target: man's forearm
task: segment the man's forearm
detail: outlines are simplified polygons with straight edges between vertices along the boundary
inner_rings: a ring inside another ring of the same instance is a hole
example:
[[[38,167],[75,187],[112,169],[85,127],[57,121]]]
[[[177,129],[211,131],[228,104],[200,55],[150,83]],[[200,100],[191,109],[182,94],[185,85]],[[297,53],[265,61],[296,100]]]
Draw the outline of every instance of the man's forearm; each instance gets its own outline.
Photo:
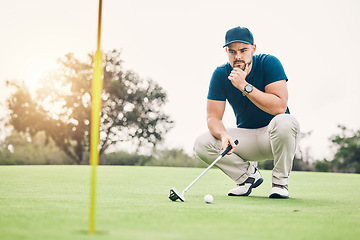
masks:
[[[219,139],[222,143],[222,149],[225,150],[230,144],[232,147],[232,148],[227,154],[229,155],[233,153],[236,147],[236,145],[233,140],[231,136],[229,136],[221,120],[214,118],[210,118],[207,120],[208,126],[208,128],[210,132],[215,138]]]
[[[252,92],[246,96],[249,98],[250,102],[251,101],[258,107],[262,110],[272,115],[277,115],[283,113],[285,113],[287,105],[286,104],[282,99],[274,94],[268,93],[263,92],[255,88],[254,88]]]
[[[254,87],[252,91],[248,95],[245,91],[245,86],[249,84],[245,79],[247,71],[244,71],[238,68],[234,68],[230,74],[228,78],[232,83],[234,87],[238,88],[244,94],[258,107],[262,110],[268,113],[273,115],[277,115],[283,113],[285,113],[287,106],[288,95],[286,83],[286,79],[277,81],[269,84],[265,86],[265,90],[264,92]]]
[[[207,125],[209,130],[212,135],[221,141],[224,135],[227,135],[227,133],[224,125],[221,120],[213,118],[209,118],[207,121]]]

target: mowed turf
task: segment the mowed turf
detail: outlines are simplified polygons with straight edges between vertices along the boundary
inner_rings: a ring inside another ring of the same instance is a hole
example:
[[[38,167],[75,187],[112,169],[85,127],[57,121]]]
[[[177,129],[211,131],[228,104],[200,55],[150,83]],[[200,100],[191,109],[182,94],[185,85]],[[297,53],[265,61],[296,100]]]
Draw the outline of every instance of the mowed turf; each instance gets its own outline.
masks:
[[[91,167],[87,166],[0,166],[0,240],[31,239],[144,239],[253,239],[292,239],[360,239],[360,175],[348,174],[302,172],[291,172],[290,199],[282,200],[268,198],[271,185],[271,171],[261,171],[265,181],[261,186],[255,189],[249,197],[227,197],[227,191],[235,185],[219,169],[213,168],[185,194],[186,202],[171,202],[167,197],[171,187],[176,187],[180,192],[204,170],[197,168],[140,167],[120,166],[99,166],[97,170],[98,182],[97,186],[96,235],[88,235],[90,184]],[[212,194],[215,201],[211,204],[206,204],[202,198],[207,194]]]

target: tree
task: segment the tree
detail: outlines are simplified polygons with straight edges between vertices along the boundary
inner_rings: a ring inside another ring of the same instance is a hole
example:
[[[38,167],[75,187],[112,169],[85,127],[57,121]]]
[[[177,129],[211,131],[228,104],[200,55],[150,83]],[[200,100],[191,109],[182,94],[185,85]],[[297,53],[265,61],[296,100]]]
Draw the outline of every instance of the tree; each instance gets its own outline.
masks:
[[[316,161],[314,165],[315,165],[315,170],[321,172],[328,172],[332,170],[332,162],[327,160],[328,159],[323,159],[322,161],[318,160]]]
[[[207,167],[208,165],[206,164],[197,157],[194,155],[189,155],[182,149],[174,148],[172,149],[155,149],[153,152],[152,159],[143,165],[160,166],[182,167]]]
[[[79,164],[83,161],[84,152],[89,150],[90,135],[91,103],[92,54],[88,55],[88,61],[83,62],[75,58],[73,54],[67,54],[64,58],[59,59],[60,67],[57,71],[47,77],[42,79],[41,86],[33,96],[23,83],[8,82],[8,86],[13,86],[15,91],[8,100],[8,107],[10,111],[10,123],[18,132],[25,132],[33,136],[40,131],[44,131],[47,138],[51,138],[59,148],[63,150],[69,157]],[[162,106],[167,100],[166,92],[156,83],[150,79],[145,80],[140,78],[134,71],[123,69],[119,50],[114,50],[104,54],[104,80],[102,98],[102,107],[100,133],[100,155],[110,146],[119,142],[130,141],[136,145],[138,150],[152,146],[163,140],[164,134],[173,127],[173,121],[162,110]]]
[[[0,149],[0,165],[14,165],[16,164],[21,165],[25,164],[28,165],[37,164],[35,165],[54,164],[71,164],[72,161],[57,147],[51,139],[45,145],[46,138],[44,132],[39,132],[31,138],[28,133],[20,133],[14,130],[11,131],[11,132],[5,139],[1,144]]]
[[[331,140],[334,144],[337,151],[332,161],[332,165],[337,169],[337,171],[343,172],[356,173],[360,173],[360,130],[356,131],[350,130],[342,125],[337,126],[341,131],[341,133],[332,137]]]

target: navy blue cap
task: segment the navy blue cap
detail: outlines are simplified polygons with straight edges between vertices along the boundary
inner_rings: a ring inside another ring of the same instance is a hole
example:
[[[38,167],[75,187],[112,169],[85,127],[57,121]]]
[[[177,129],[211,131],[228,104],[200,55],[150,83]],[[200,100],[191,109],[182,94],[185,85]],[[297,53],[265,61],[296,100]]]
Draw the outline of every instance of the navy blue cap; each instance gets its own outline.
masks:
[[[225,45],[222,47],[225,47],[234,42],[240,42],[253,45],[254,43],[254,39],[252,34],[247,28],[243,27],[236,27],[227,31],[226,35],[225,36]]]

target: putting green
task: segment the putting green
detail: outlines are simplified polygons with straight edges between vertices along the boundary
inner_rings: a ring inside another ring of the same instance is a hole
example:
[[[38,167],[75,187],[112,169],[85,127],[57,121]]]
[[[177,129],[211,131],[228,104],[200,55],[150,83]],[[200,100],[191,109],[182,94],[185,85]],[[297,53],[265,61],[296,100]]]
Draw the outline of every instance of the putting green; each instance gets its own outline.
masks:
[[[249,197],[227,197],[227,191],[235,185],[219,169],[211,169],[185,194],[186,202],[171,202],[167,197],[171,187],[176,187],[180,192],[201,173],[204,169],[192,168],[143,167],[117,166],[98,166],[96,222],[96,234],[91,236],[87,233],[89,226],[90,166],[0,166],[0,239],[8,240],[25,239],[132,239],[231,239],[309,239],[357,239],[360,235],[360,175],[352,174],[319,173],[309,172],[291,172],[290,199],[269,199],[268,195],[271,187],[271,171],[261,171],[265,181],[262,185],[255,189]],[[202,198],[207,194],[213,195],[215,201],[211,204],[206,204]]]

